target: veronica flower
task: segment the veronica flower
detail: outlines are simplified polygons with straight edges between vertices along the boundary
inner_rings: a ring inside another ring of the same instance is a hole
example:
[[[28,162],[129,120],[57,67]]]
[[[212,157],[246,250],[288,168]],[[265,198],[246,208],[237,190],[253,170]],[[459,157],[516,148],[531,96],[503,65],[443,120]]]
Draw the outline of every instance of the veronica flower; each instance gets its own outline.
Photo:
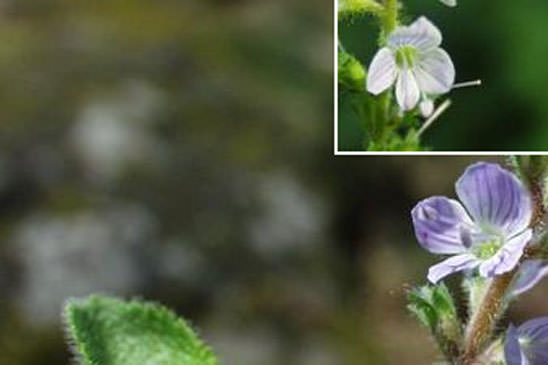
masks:
[[[416,236],[421,246],[435,254],[454,255],[431,267],[428,273],[428,278],[433,284],[451,273],[479,268],[479,274],[483,277],[492,277],[511,270],[516,266],[526,245],[532,239],[532,231],[528,226],[532,213],[531,198],[523,185],[513,174],[496,164],[480,162],[469,166],[456,183],[456,192],[462,204],[455,200],[440,196],[430,197],[418,203],[412,210],[412,218]]]
[[[525,322],[517,328],[511,324],[507,330],[504,348],[504,352],[507,365],[544,365],[548,364],[548,317],[541,317]]]
[[[395,84],[396,99],[401,109],[405,111],[413,109],[421,99],[428,100],[429,96],[447,93],[452,88],[455,77],[455,71],[454,66],[448,54],[439,47],[442,41],[442,36],[439,30],[425,17],[421,17],[409,26],[399,26],[388,36],[387,46],[380,49],[373,58],[367,76],[367,90],[374,95],[380,94]]]
[[[512,298],[523,293],[527,291],[537,284],[538,282],[548,274],[548,264],[546,261],[538,259],[524,261],[520,266],[520,268],[516,278],[509,291]]]

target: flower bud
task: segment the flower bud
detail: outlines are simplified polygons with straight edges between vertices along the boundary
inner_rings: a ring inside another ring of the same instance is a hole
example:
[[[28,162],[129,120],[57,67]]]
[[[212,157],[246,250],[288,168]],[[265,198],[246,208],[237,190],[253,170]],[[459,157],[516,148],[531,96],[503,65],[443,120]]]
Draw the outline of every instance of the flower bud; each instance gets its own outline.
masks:
[[[432,100],[428,98],[425,98],[420,102],[419,107],[421,114],[424,118],[428,118],[433,112],[434,108],[434,104]]]

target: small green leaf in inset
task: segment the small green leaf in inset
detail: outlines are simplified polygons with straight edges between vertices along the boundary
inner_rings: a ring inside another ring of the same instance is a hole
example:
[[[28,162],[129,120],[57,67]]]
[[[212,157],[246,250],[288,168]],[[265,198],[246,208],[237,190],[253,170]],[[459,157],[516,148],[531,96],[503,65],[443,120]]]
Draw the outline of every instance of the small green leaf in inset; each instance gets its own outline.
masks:
[[[358,15],[369,14],[376,16],[380,16],[383,14],[384,10],[383,6],[375,0],[338,0],[338,13],[341,18]]]
[[[156,304],[137,301],[126,301],[100,296],[92,296],[85,299],[69,300],[64,310],[67,329],[75,354],[83,365],[219,365],[213,353],[194,333],[188,324],[165,307]]]
[[[365,85],[366,71],[359,61],[353,56],[343,50],[341,46],[339,46],[338,53],[338,82],[349,90],[359,92],[365,90]]]

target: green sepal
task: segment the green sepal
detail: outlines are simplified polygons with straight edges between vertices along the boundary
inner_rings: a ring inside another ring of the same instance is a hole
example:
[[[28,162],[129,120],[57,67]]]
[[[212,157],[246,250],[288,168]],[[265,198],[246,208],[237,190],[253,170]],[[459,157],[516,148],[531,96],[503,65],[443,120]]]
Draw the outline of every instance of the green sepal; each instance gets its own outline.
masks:
[[[444,316],[455,317],[457,314],[454,302],[452,297],[446,285],[442,281],[442,283],[434,287],[431,293],[432,301],[434,308],[436,309],[440,316]]]
[[[435,308],[432,304],[430,299],[430,292],[427,286],[422,288],[414,289],[408,293],[407,298],[408,302],[407,308],[418,318],[421,323],[427,327],[432,331],[436,329],[439,319],[438,314]]]
[[[437,327],[442,319],[453,319],[457,317],[457,311],[452,297],[446,285],[443,283],[436,285],[427,285],[411,290],[408,294],[407,298],[409,303],[408,307],[412,312],[418,316],[419,320],[433,331],[436,331]]]
[[[448,358],[452,358],[458,353],[459,345],[462,340],[462,328],[452,296],[445,284],[443,283],[436,285],[427,285],[414,289],[409,292],[407,297],[408,303],[407,307],[419,320],[423,324],[428,327],[436,340],[441,350]]]
[[[548,156],[540,155],[513,155],[508,157],[508,161],[515,171],[518,176],[522,179],[529,183],[537,182],[543,180],[547,176],[548,166]]]

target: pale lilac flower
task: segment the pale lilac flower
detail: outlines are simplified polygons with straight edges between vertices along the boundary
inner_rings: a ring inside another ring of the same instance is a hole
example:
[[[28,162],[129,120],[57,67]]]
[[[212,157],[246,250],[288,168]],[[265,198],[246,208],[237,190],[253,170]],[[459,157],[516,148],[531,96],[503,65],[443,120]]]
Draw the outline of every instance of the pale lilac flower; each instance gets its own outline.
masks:
[[[367,78],[367,90],[374,95],[380,94],[395,84],[396,99],[401,109],[405,111],[413,109],[421,99],[428,99],[429,95],[439,95],[449,92],[454,84],[455,74],[454,66],[448,54],[439,47],[442,41],[442,36],[439,30],[425,17],[421,17],[409,26],[399,26],[388,36],[387,46],[380,49],[374,57],[369,68]]]
[[[548,364],[548,317],[540,317],[526,322],[516,328],[511,324],[507,330],[504,351],[507,365],[544,365]]]
[[[440,263],[429,268],[428,280],[435,283],[447,275],[460,271],[479,268],[479,274],[483,277],[492,277],[511,270],[517,265],[526,245],[532,239],[532,230],[528,227],[532,212],[532,206],[529,194],[521,182],[513,174],[496,164],[480,162],[469,166],[456,183],[456,192],[462,204],[455,200],[440,196],[435,196],[419,202],[412,210],[412,217],[416,236],[420,244],[431,253],[453,255]]]
[[[528,260],[521,264],[515,281],[512,285],[509,291],[511,297],[517,296],[529,290],[533,287],[542,279],[548,274],[548,262],[538,259]]]

